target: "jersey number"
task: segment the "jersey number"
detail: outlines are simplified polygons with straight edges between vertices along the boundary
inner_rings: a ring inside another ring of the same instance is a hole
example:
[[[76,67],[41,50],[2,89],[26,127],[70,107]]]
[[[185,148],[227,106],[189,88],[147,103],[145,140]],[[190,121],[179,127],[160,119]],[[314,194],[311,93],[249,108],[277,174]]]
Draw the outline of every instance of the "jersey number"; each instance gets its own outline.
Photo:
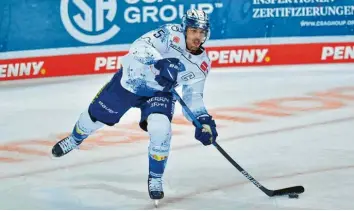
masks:
[[[164,30],[160,29],[160,30],[153,34],[155,38],[158,38],[162,36],[165,32]]]

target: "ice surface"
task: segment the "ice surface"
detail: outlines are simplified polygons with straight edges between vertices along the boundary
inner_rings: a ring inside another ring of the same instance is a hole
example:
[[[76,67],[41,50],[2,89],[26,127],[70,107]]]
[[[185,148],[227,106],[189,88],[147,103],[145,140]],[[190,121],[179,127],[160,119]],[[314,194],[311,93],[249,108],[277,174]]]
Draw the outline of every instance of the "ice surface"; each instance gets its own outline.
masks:
[[[173,124],[174,135],[172,141],[172,148],[164,179],[165,198],[160,203],[160,209],[354,209],[353,197],[354,183],[354,111],[354,64],[341,65],[330,65],[254,68],[216,69],[211,72],[206,85],[205,104],[215,115],[219,133],[219,144],[243,167],[262,184],[271,190],[296,185],[303,185],[307,190],[296,199],[285,197],[268,198],[243,176],[213,147],[204,147],[194,139],[194,127],[189,124]],[[147,174],[148,162],[147,155],[148,135],[136,127],[141,111],[134,109],[129,111],[117,126],[104,128],[83,144],[81,150],[77,150],[57,160],[50,157],[50,151],[53,144],[71,130],[80,113],[86,108],[96,93],[112,75],[91,76],[4,83],[0,85],[0,209],[154,209],[153,202],[149,199],[147,191]],[[176,106],[176,118],[181,118],[181,106]],[[258,108],[258,113],[249,111]]]

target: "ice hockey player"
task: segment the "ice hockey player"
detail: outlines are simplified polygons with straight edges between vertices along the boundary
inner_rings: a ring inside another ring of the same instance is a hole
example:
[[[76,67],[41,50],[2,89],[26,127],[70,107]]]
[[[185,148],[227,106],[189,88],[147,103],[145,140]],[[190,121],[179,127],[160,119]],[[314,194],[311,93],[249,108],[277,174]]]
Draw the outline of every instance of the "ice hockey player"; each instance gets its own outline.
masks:
[[[207,111],[203,101],[203,93],[205,81],[210,69],[210,61],[202,45],[210,38],[210,27],[208,15],[203,10],[190,9],[184,14],[181,24],[167,24],[145,34],[131,44],[128,54],[121,59],[122,67],[98,93],[86,110],[82,112],[72,131],[71,135],[56,143],[51,150],[54,157],[61,157],[79,146],[88,136],[105,125],[112,126],[118,123],[123,115],[132,107],[141,109],[140,127],[148,133],[150,138],[148,150],[149,160],[148,189],[150,198],[156,200],[164,198],[162,178],[170,150],[171,130],[171,122],[174,111],[175,100],[170,90],[182,84],[182,97],[191,110],[203,126],[203,129],[195,128],[195,138],[205,145],[209,145],[213,143],[218,135],[215,122]],[[187,119],[191,121],[189,117],[184,113]]]

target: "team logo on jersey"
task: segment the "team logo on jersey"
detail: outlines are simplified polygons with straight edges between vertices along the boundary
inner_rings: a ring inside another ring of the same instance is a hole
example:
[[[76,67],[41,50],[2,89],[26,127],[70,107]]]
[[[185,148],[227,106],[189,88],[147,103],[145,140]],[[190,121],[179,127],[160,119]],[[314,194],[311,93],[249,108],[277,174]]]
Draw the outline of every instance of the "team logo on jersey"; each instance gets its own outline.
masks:
[[[208,69],[208,65],[204,60],[201,65],[200,64],[200,68],[204,71],[207,71]]]
[[[178,43],[180,42],[180,38],[178,36],[174,36],[173,38],[173,42]]]
[[[121,29],[115,24],[114,24],[117,12],[117,0],[93,0],[89,1],[81,0],[61,0],[60,13],[63,24],[65,28],[72,37],[79,41],[90,44],[95,44],[104,42],[114,37]]]

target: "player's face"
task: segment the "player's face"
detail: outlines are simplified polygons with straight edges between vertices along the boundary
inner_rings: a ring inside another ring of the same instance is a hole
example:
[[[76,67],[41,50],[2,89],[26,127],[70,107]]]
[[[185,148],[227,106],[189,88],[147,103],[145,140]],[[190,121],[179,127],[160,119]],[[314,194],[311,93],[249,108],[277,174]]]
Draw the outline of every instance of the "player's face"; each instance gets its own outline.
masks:
[[[187,30],[186,35],[186,44],[188,49],[192,51],[197,51],[202,43],[206,36],[206,31],[202,29],[196,28],[190,28],[190,26]]]

